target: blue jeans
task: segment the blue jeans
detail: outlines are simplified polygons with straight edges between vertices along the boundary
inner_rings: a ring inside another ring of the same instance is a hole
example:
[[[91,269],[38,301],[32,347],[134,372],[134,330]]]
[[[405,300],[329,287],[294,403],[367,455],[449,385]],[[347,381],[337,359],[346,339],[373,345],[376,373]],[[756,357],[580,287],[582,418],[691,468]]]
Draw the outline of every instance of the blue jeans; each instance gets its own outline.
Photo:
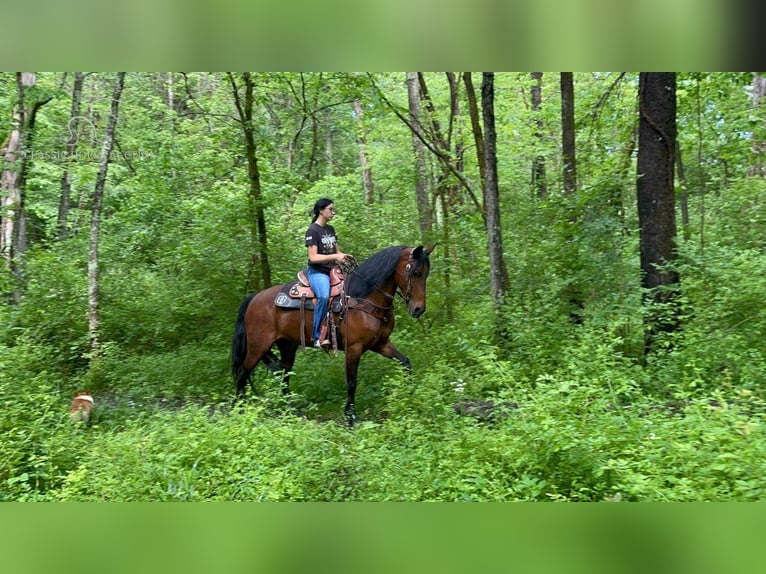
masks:
[[[313,340],[316,341],[320,339],[320,330],[321,324],[327,312],[329,302],[330,288],[330,279],[329,275],[313,269],[309,266],[307,273],[310,285],[317,299],[314,310],[313,321]]]

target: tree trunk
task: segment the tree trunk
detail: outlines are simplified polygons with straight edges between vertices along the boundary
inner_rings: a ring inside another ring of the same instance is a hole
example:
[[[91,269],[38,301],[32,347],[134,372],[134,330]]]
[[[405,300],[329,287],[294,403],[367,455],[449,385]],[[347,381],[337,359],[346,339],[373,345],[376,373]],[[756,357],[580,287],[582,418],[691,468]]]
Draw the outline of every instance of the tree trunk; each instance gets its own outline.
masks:
[[[102,147],[98,174],[91,202],[91,214],[88,265],[88,326],[91,354],[91,360],[97,357],[100,345],[99,336],[100,321],[99,300],[99,245],[102,204],[110,157],[113,147],[120,100],[124,84],[125,72],[119,72],[114,86],[108,123]]]
[[[454,309],[452,293],[452,272],[455,265],[453,258],[453,248],[451,238],[451,212],[456,202],[458,186],[448,181],[449,170],[443,169],[444,179],[440,186],[439,200],[442,213],[442,220],[441,224],[442,232],[441,238],[443,245],[443,267],[442,280],[444,291],[444,307],[446,311],[446,318],[449,323],[454,322]],[[464,172],[464,143],[460,127],[462,123],[460,119],[461,113],[459,101],[460,81],[460,75],[456,76],[453,72],[447,72],[447,78],[449,83],[451,108],[449,138],[452,139],[453,126],[457,126],[458,133],[456,134],[454,147],[455,167],[459,172]]]
[[[676,232],[674,190],[674,154],[676,142],[676,82],[675,73],[641,73],[639,77],[639,144],[637,168],[637,197],[640,233],[640,258],[642,274],[642,287],[647,290],[646,301],[651,307],[647,316],[645,352],[652,351],[655,335],[661,332],[671,332],[679,327],[678,315],[672,308],[664,311],[657,305],[674,302],[679,294],[679,274],[674,270],[664,267],[676,259]]]
[[[575,108],[573,78],[573,72],[560,72],[561,100],[562,140],[563,172],[564,194],[569,195],[574,194],[576,189],[576,158],[575,135]]]
[[[477,155],[477,164],[479,167],[480,176],[482,184],[482,189],[485,189],[485,172],[482,130],[475,91],[472,81],[471,72],[463,72],[463,79],[466,90],[470,120],[471,120],[472,131]]]
[[[356,98],[353,104],[358,127],[359,151],[360,163],[362,171],[365,199],[365,203],[369,205],[374,204],[374,189],[371,169],[369,163],[369,158],[367,148],[367,142],[366,131],[363,119],[363,108],[360,100]]]
[[[703,143],[702,108],[703,104],[701,100],[700,87],[700,74],[695,74],[696,78],[696,88],[695,92],[696,106],[697,150],[697,166],[699,177],[699,208],[700,220],[699,224],[700,252],[704,262],[706,229],[706,178],[703,159]],[[725,174],[724,179],[724,187],[728,187],[727,178]],[[728,169],[725,168],[724,175]],[[723,165],[726,166],[725,160]]]
[[[325,132],[325,161],[326,165],[325,176],[332,176],[334,173],[334,165],[333,142],[333,132],[330,125]]]
[[[75,157],[78,139],[78,125],[80,118],[81,98],[84,76],[83,72],[75,72],[72,94],[72,102],[68,127],[69,135],[66,145],[66,156],[61,183],[61,192],[58,210],[57,226],[58,240],[64,240],[67,236],[67,230],[71,191],[71,170]]]
[[[677,140],[675,143],[675,163],[680,189],[679,195],[683,234],[685,241],[689,240],[691,236],[690,221],[688,203],[688,194],[684,168],[680,145]]]
[[[575,111],[573,72],[560,72],[561,109],[563,181],[564,193],[568,198],[573,199],[576,191]],[[574,324],[582,324],[582,311],[584,307],[582,290],[577,273],[571,273],[572,280],[567,289],[565,295],[570,306],[569,319]],[[573,269],[580,269],[578,242],[572,241],[576,232],[575,224],[579,218],[574,207],[575,202],[571,201],[567,207],[569,212],[567,232],[565,236],[567,243],[565,248],[570,252],[568,256],[572,262]]]
[[[420,107],[420,86],[417,72],[406,72],[406,78],[408,93],[409,121],[412,128],[412,141],[415,164],[415,181],[416,201],[419,217],[421,237],[425,243],[431,231],[431,220],[427,187],[427,175],[425,150],[423,141],[424,137]]]
[[[243,72],[242,77],[245,90],[244,103],[242,100],[233,74],[228,73],[235,103],[239,114],[244,137],[248,167],[249,189],[249,209],[251,217],[251,238],[253,249],[250,282],[255,291],[272,285],[270,266],[268,256],[268,243],[257,153],[253,125],[254,83],[250,72]],[[260,268],[260,275],[254,273],[256,268]]]
[[[171,111],[175,111],[175,97],[174,76],[174,72],[167,72],[167,99],[168,107]]]
[[[18,104],[13,110],[11,131],[4,145],[4,151],[3,166],[1,178],[2,186],[2,208],[0,212],[2,219],[2,233],[0,237],[0,251],[9,263],[14,258],[14,247],[13,243],[14,229],[17,224],[20,210],[20,202],[19,179],[21,156],[20,152],[24,127],[23,96],[23,89],[19,86],[20,98]],[[20,74],[17,74],[17,82],[20,86]]]
[[[766,98],[766,77],[756,72],[753,74],[753,78],[751,86],[752,102],[755,113],[755,117],[760,119],[759,125],[753,131],[751,146],[753,153],[753,161],[748,171],[748,175],[763,177],[766,175],[766,140],[764,137],[765,128],[762,107],[763,100]]]
[[[51,97],[31,102],[27,101],[27,89],[34,86],[36,82],[36,75],[31,72],[18,72],[16,78],[18,100],[12,116],[12,129],[4,148],[2,173],[0,177],[0,197],[2,201],[0,208],[0,218],[2,231],[0,235],[0,251],[7,260],[16,284],[10,299],[13,304],[20,300],[24,277],[24,259],[27,248],[26,209],[26,177],[31,160],[35,121],[38,110],[49,101]]]
[[[542,72],[532,72],[531,76],[534,81],[531,92],[532,108],[536,130],[534,136],[537,141],[537,145],[542,149],[543,143],[543,122],[540,117],[541,103]],[[545,164],[545,159],[542,153],[538,153],[533,160],[532,169],[532,186],[537,198],[544,201],[547,197],[547,190]]]
[[[500,215],[499,192],[497,173],[496,138],[494,107],[494,73],[484,72],[481,90],[482,107],[484,126],[484,147],[486,191],[485,199],[486,221],[490,267],[490,284],[491,294],[496,307],[500,307],[503,303],[509,282],[503,256],[503,246]]]

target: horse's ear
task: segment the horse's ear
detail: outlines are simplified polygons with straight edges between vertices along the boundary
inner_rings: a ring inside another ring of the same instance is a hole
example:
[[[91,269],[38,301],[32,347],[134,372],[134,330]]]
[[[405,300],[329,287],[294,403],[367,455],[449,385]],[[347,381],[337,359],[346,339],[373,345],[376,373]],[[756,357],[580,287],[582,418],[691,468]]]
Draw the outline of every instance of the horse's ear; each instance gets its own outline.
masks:
[[[425,254],[428,255],[433,251],[437,244],[438,243],[434,243],[433,245],[425,250]]]
[[[411,258],[415,260],[419,260],[423,253],[423,247],[422,245],[415,248],[414,248],[411,254]]]

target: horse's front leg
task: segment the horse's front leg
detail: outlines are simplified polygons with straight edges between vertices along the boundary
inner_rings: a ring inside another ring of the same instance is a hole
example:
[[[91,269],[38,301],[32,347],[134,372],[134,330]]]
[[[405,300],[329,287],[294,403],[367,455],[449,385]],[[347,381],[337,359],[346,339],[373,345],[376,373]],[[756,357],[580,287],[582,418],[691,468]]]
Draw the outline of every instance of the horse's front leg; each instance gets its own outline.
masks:
[[[396,359],[406,371],[407,375],[410,376],[412,372],[412,366],[409,358],[399,351],[393,343],[389,340],[374,349],[374,351],[385,357],[392,359]]]
[[[362,352],[362,348],[357,347],[346,348],[345,355],[345,375],[347,391],[347,399],[344,410],[345,420],[349,427],[353,427],[355,422],[355,395],[357,384],[357,378],[358,368]]]

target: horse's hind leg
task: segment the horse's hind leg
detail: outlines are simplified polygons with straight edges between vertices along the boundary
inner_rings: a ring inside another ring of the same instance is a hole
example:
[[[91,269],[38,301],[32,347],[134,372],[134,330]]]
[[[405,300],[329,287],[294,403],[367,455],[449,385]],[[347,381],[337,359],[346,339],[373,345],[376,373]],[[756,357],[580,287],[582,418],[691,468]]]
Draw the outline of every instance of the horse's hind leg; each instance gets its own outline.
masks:
[[[266,347],[263,343],[257,341],[249,344],[247,355],[237,376],[237,400],[244,399],[247,384],[251,381],[252,374],[258,363],[262,361],[269,351],[270,347]]]
[[[248,369],[243,367],[237,377],[237,381],[236,400],[238,401],[244,399],[246,388],[246,386],[250,379],[252,372],[252,368]]]

